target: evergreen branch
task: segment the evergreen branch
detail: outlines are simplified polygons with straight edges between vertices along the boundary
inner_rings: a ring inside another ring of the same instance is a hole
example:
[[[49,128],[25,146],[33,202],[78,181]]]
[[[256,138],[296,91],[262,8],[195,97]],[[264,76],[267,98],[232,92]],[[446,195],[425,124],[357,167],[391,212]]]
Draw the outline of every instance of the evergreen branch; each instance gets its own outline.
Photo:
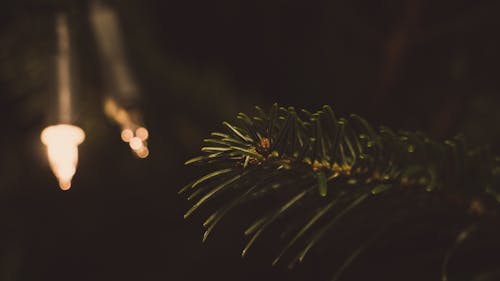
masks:
[[[375,129],[364,119],[354,114],[346,118],[337,118],[331,107],[325,106],[314,114],[304,109],[297,113],[293,107],[285,108],[274,104],[268,112],[256,106],[256,117],[239,113],[234,124],[222,122],[228,133],[213,132],[210,139],[203,140],[208,146],[202,148],[203,155],[188,160],[185,164],[209,167],[212,171],[184,187],[179,193],[185,194],[190,199],[201,197],[186,213],[187,217],[214,196],[225,196],[221,207],[215,209],[202,225],[206,228],[203,238],[204,242],[223,217],[239,206],[271,196],[287,199],[275,206],[263,206],[267,211],[264,215],[257,217],[244,233],[250,237],[242,252],[243,257],[263,233],[278,221],[293,222],[297,226],[273,262],[274,266],[294,248],[297,254],[289,265],[302,261],[306,254],[321,241],[329,241],[326,236],[339,221],[348,222],[352,212],[376,213],[383,210],[384,204],[367,204],[377,198],[386,198],[390,200],[401,200],[411,198],[410,202],[432,198],[461,210],[463,216],[476,217],[497,217],[500,212],[500,159],[492,156],[487,148],[469,148],[461,136],[442,142],[431,139],[421,132],[395,132],[385,126]],[[335,276],[336,279],[367,246],[363,243],[344,262]],[[442,279],[446,278],[447,263],[453,253],[453,249],[444,256]],[[374,230],[368,242],[373,243],[380,235]]]

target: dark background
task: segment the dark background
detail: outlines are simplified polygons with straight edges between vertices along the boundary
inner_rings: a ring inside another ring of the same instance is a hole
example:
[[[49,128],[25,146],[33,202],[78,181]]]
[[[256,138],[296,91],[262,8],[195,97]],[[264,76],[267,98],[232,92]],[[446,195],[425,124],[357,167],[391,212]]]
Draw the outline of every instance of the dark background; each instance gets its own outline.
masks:
[[[425,131],[435,138],[444,139],[462,131],[471,144],[492,144],[496,153],[500,136],[500,78],[500,1],[433,1],[429,0],[383,1],[284,1],[255,0],[251,1],[129,0],[109,2],[119,13],[129,60],[142,91],[141,107],[150,133],[151,156],[146,160],[135,159],[119,138],[119,128],[102,113],[102,70],[89,24],[86,1],[18,1],[3,2],[0,8],[0,119],[3,123],[0,133],[0,280],[63,280],[80,281],[121,280],[314,280],[331,266],[317,255],[307,264],[291,272],[284,267],[272,268],[270,255],[259,243],[247,259],[240,259],[239,254],[244,241],[242,234],[231,227],[231,219],[224,221],[205,245],[201,243],[203,212],[187,221],[181,217],[190,204],[177,195],[177,190],[201,172],[182,165],[185,160],[197,154],[202,140],[211,131],[221,128],[221,121],[230,120],[240,111],[249,112],[254,105],[268,106],[274,102],[314,110],[329,103],[339,115],[358,113],[376,125],[384,124],[396,129]],[[61,10],[69,12],[77,53],[79,81],[76,122],[86,131],[87,139],[80,147],[80,163],[70,191],[60,191],[46,161],[39,133],[50,121],[54,84],[51,63],[55,49],[54,14]],[[419,256],[421,263],[409,265],[399,271],[440,272],[426,256]],[[382,258],[393,265],[404,256]],[[370,272],[366,272],[366,280],[381,280]]]

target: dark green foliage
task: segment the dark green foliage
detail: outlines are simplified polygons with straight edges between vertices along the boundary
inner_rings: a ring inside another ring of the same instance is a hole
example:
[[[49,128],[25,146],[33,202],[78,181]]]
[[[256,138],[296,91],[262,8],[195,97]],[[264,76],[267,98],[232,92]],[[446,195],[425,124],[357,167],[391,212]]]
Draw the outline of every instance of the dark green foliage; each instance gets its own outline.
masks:
[[[497,216],[500,204],[500,160],[490,155],[488,148],[469,148],[461,136],[442,142],[436,141],[419,132],[395,132],[385,126],[375,130],[367,121],[356,115],[352,115],[348,118],[337,118],[330,107],[326,106],[314,113],[303,110],[299,113],[292,107],[284,108],[274,104],[268,113],[256,106],[256,115],[252,117],[240,112],[234,124],[224,123],[227,133],[212,133],[212,138],[204,140],[208,145],[202,148],[203,155],[189,160],[185,164],[209,166],[213,171],[188,185],[180,191],[196,203],[185,213],[185,218],[207,201],[220,197],[219,205],[203,224],[206,229],[203,240],[207,238],[217,223],[230,211],[241,205],[268,197],[276,198],[272,206],[262,205],[266,212],[249,225],[245,233],[249,239],[242,253],[243,257],[264,232],[278,222],[290,226],[283,237],[288,237],[272,264],[288,257],[290,267],[303,260],[313,247],[335,235],[331,230],[345,218],[353,215],[357,209],[364,208],[360,214],[383,213],[384,217],[367,224],[370,230],[365,241],[361,241],[339,267],[333,279],[337,279],[346,267],[393,224],[403,220],[424,206],[430,210],[440,210],[444,206],[477,223],[465,225],[457,234],[455,243],[443,258],[443,280],[447,279],[447,265],[454,251],[481,222]]]

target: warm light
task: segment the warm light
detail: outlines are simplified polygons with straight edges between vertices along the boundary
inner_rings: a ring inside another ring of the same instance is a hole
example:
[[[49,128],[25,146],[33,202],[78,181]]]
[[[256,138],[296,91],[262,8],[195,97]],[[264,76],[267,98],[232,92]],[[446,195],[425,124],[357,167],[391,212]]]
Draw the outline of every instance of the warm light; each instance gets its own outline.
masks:
[[[131,138],[131,140],[129,141],[129,145],[131,148],[139,158],[146,158],[149,154],[149,150],[146,145],[145,142],[139,137],[138,136]]]
[[[68,190],[71,186],[71,181],[76,171],[78,159],[78,145],[84,141],[85,137],[84,131],[80,128],[72,125],[64,124],[60,124],[58,125],[50,126],[44,129],[41,134],[41,142],[47,146],[47,151],[50,165],[53,172],[59,181],[59,185],[62,190]]]
[[[139,150],[135,150],[136,153],[139,158],[144,158],[148,157],[149,153],[149,149],[145,146],[142,146]]]
[[[130,141],[129,144],[131,148],[135,151],[139,150],[142,146],[143,148],[143,143],[141,139],[137,137],[133,137]]]
[[[147,129],[143,127],[138,127],[140,128],[136,129],[136,136],[142,140],[142,141],[146,141],[148,139],[149,133]]]
[[[149,153],[149,149],[147,147],[147,141],[149,137],[149,131],[145,127],[141,126],[140,122],[138,117],[123,108],[119,106],[115,99],[109,97],[104,100],[104,109],[107,115],[120,125],[122,129],[121,134],[121,138],[123,141],[128,143],[130,147],[136,155],[140,158],[144,158],[148,157]]]
[[[129,129],[124,129],[123,131],[122,129],[121,135],[121,139],[125,142],[130,142],[131,140],[134,136],[133,131]]]

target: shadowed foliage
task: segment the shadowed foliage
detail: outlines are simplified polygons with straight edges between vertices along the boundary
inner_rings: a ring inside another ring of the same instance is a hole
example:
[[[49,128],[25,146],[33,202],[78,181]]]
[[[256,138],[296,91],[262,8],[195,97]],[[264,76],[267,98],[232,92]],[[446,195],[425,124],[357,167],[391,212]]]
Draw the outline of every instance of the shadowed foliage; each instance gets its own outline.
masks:
[[[326,106],[314,113],[304,110],[297,112],[294,107],[284,108],[274,104],[267,113],[258,106],[254,117],[239,112],[235,123],[223,122],[226,132],[213,132],[210,138],[204,140],[203,155],[187,161],[186,164],[210,167],[210,172],[187,185],[179,191],[195,203],[185,214],[186,218],[204,204],[213,201],[212,212],[204,222],[204,241],[223,217],[231,211],[243,207],[255,209],[256,216],[244,232],[248,240],[242,252],[243,257],[267,229],[282,232],[281,246],[274,260],[273,265],[286,258],[290,267],[303,260],[310,251],[321,242],[332,242],[338,233],[350,233],[350,225],[365,224],[364,235],[337,266],[333,280],[337,280],[348,266],[367,248],[397,224],[428,211],[467,218],[467,222],[457,229],[449,220],[448,231],[454,235],[449,248],[442,257],[442,280],[447,280],[447,266],[455,250],[471,235],[485,224],[498,219],[500,195],[500,160],[491,156],[488,147],[468,147],[463,137],[459,136],[442,142],[431,139],[421,132],[395,132],[386,127],[374,128],[362,118],[354,114],[346,118],[337,118],[330,106]],[[264,202],[272,197],[272,203]]]

